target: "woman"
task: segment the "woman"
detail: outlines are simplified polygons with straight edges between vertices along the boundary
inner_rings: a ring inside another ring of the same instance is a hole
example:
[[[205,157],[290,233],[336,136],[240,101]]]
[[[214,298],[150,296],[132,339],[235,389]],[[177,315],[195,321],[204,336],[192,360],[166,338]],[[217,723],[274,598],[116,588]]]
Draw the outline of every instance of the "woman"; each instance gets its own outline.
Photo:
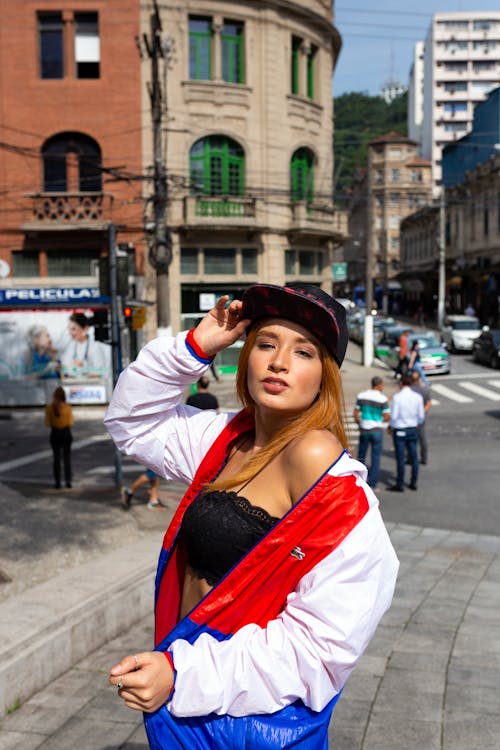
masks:
[[[46,326],[34,325],[28,330],[27,337],[28,335],[29,349],[25,356],[25,370],[27,375],[33,377],[40,379],[56,379],[60,377],[60,363],[57,357],[57,350],[54,348],[50,334]]]
[[[83,313],[77,312],[70,315],[68,326],[68,330],[71,340],[67,345],[62,353],[63,373],[66,377],[107,377],[111,371],[111,361],[110,346],[91,337],[89,329],[93,321]]]
[[[72,436],[71,427],[74,423],[72,408],[66,401],[65,391],[62,387],[58,387],[54,390],[51,404],[46,406],[45,419],[45,425],[51,428],[50,437],[50,442],[53,453],[53,471],[56,490],[61,488],[61,454],[63,460],[65,481],[68,488],[72,488],[71,453]]]
[[[259,284],[249,287],[241,301],[222,297],[195,329],[169,340],[163,337],[148,344],[120,378],[105,420],[117,445],[165,477],[191,483],[166,534],[157,575],[155,651],[127,656],[111,669],[110,680],[128,707],[143,711],[151,748],[326,748],[330,713],[345,683],[392,598],[398,562],[381,519],[376,498],[365,482],[366,468],[348,455],[343,424],[340,368],[348,341],[344,308],[320,289],[307,286],[298,289]],[[239,362],[236,388],[245,408],[235,416],[181,405],[182,392],[206,370],[215,355],[248,331]]]
[[[420,360],[420,354],[419,350],[420,346],[418,339],[413,341],[410,352],[410,356],[408,366],[408,372],[410,375],[413,371],[417,371],[419,374],[423,383],[427,385],[428,381],[423,370]]]

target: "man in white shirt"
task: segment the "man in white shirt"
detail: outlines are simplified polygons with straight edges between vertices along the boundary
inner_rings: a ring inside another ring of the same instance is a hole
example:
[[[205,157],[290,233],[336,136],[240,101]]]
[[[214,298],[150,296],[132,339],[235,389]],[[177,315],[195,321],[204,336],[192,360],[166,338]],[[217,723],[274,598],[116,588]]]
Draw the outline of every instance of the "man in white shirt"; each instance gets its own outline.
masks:
[[[378,482],[383,442],[383,436],[390,418],[390,411],[387,397],[383,393],[384,381],[380,376],[374,376],[371,381],[371,389],[358,393],[354,410],[354,418],[360,429],[358,452],[358,459],[365,464],[369,446],[371,446],[371,464],[369,468],[367,480],[370,487],[375,488]]]
[[[410,455],[411,467],[411,480],[408,486],[413,490],[417,490],[417,484],[419,465],[417,449],[418,433],[418,426],[424,422],[424,402],[422,396],[411,389],[412,380],[410,375],[405,373],[401,378],[399,392],[394,395],[391,408],[390,426],[392,430],[397,466],[397,479],[395,484],[388,488],[390,491],[404,492],[404,477],[406,452]]]

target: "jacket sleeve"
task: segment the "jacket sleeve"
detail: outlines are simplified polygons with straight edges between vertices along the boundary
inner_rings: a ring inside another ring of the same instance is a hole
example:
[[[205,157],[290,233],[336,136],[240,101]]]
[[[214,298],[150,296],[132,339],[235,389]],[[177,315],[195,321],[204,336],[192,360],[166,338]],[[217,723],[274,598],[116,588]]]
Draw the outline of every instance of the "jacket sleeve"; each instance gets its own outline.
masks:
[[[165,336],[155,339],[143,348],[136,359],[120,376],[105,416],[104,423],[119,450],[150,468],[162,477],[190,483],[202,458],[232,415],[199,410],[180,403],[187,387],[201,376],[208,366],[208,361],[197,357],[196,353],[188,346],[185,333],[180,333],[174,338]]]
[[[340,692],[372,636],[382,616],[391,604],[398,567],[398,562],[380,515],[378,507],[374,506],[336,549],[302,578],[297,587],[289,596],[284,611],[264,628],[251,624],[244,626],[227,640],[219,641],[205,632],[192,645],[178,638],[169,648],[175,667],[175,688],[166,708],[174,715],[182,717],[207,715],[212,712],[237,716],[274,713],[299,699],[314,711],[321,711],[335,695]]]

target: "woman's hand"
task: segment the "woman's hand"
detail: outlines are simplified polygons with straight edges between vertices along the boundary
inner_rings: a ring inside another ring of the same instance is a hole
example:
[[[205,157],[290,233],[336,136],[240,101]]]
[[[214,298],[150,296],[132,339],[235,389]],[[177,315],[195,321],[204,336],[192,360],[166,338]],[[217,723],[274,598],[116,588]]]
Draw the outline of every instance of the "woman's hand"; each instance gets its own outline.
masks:
[[[215,307],[211,309],[195,328],[194,337],[197,344],[209,357],[213,357],[220,351],[228,347],[241,337],[250,323],[250,319],[241,319],[242,300],[233,300],[226,309],[225,305],[229,299],[229,295],[224,295],[217,300]]]
[[[160,652],[145,652],[134,655],[128,655],[117,664],[111,668],[109,680],[111,684],[118,687],[118,692],[127,707],[136,710],[147,712],[152,712],[156,710],[166,702],[172,690],[174,678],[173,672],[169,662],[164,653]]]

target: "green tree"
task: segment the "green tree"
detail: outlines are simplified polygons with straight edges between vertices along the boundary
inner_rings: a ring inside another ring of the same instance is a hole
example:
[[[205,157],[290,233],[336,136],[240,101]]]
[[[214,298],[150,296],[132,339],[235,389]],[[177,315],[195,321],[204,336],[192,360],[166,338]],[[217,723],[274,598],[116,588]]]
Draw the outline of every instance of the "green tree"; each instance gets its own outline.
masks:
[[[334,101],[334,116],[335,120],[334,141],[335,176],[335,197],[337,202],[341,202],[352,182],[356,170],[366,166],[368,142],[391,131],[407,136],[407,93],[401,95],[388,104],[379,96],[370,96],[356,91],[338,96]]]

